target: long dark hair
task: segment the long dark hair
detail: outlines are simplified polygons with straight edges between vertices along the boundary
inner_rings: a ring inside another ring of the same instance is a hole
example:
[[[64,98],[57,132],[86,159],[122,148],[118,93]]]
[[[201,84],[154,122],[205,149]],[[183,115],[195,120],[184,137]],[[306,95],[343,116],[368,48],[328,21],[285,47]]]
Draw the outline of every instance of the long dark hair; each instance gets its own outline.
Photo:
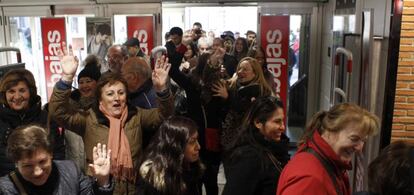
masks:
[[[151,141],[143,157],[140,169],[141,177],[149,183],[159,191],[173,195],[179,195],[184,194],[186,188],[183,176],[185,169],[189,163],[185,162],[184,155],[187,143],[191,135],[197,132],[198,128],[195,122],[188,118],[180,116],[173,116],[163,122],[158,131]],[[198,160],[192,168],[197,169],[201,171],[201,164]],[[143,173],[143,170],[148,162],[152,162],[150,168]],[[160,180],[162,180],[162,184],[160,185]]]
[[[237,136],[234,142],[229,144],[227,150],[231,151],[237,147],[244,144],[250,144],[260,149],[264,148],[257,141],[254,135],[258,130],[256,126],[255,127],[255,122],[258,122],[264,125],[267,121],[278,108],[283,109],[283,104],[280,100],[275,97],[271,96],[265,97],[260,97],[255,100],[254,101],[245,116]]]

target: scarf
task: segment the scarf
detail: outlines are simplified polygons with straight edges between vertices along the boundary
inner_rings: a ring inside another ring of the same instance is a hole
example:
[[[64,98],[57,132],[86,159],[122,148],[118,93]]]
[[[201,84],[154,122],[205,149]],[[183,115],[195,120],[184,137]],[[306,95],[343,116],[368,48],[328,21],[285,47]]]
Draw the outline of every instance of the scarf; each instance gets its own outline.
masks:
[[[109,120],[110,127],[109,128],[108,144],[107,146],[111,151],[111,173],[116,179],[124,181],[135,182],[135,175],[133,169],[133,165],[130,147],[128,140],[125,134],[124,127],[128,114],[128,109],[126,108],[123,110],[120,118],[115,118],[109,115],[108,113],[102,105],[98,107]]]

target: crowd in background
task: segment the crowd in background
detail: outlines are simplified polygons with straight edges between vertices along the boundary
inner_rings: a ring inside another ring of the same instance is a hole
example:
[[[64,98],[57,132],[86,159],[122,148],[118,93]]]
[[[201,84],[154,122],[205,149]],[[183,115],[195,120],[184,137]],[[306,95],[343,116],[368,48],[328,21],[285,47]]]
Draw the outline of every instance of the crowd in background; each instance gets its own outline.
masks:
[[[13,70],[4,75],[0,83],[0,175],[0,194],[65,194],[122,194],[201,195],[203,186],[207,195],[219,195],[217,178],[220,165],[223,164],[226,180],[223,195],[244,194],[248,195],[303,194],[352,194],[347,171],[352,168],[352,154],[361,152],[366,139],[378,132],[379,122],[376,116],[354,104],[346,103],[336,105],[329,110],[316,113],[309,123],[299,144],[297,153],[291,160],[289,153],[289,139],[285,133],[285,108],[276,95],[273,75],[268,71],[264,49],[260,47],[254,31],[247,31],[244,38],[228,30],[216,37],[213,32],[205,32],[197,21],[191,29],[185,31],[175,26],[165,35],[166,45],[161,55],[146,56],[141,50],[139,40],[133,37],[121,45],[111,45],[105,55],[110,70],[102,71],[102,59],[94,55],[87,56],[81,66],[71,50],[62,45],[60,52],[62,76],[55,86],[50,101],[42,109],[33,76],[28,70]],[[368,193],[385,194],[410,194],[413,190],[409,186],[414,178],[405,177],[410,171],[410,157],[413,146],[405,143],[394,143],[377,158],[389,161],[374,160],[369,170],[370,180]],[[387,157],[398,149],[401,164]],[[400,175],[387,180],[385,174],[394,174],[399,167],[404,168]],[[71,86],[75,78],[79,85],[76,90]],[[75,76],[79,66],[83,69]],[[394,187],[390,192],[389,184]]]

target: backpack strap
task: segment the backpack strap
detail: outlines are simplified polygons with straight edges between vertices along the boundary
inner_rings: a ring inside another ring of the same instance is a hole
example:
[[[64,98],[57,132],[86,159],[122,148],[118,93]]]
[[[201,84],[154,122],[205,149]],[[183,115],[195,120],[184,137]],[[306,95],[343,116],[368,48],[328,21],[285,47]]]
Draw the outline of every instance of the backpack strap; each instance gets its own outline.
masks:
[[[340,188],[336,178],[335,169],[333,164],[314,150],[314,149],[308,147],[302,152],[307,152],[311,154],[317,158],[321,163],[324,167],[325,169],[328,173],[334,185],[336,191],[338,195],[343,195],[343,193]]]
[[[15,172],[16,171],[13,171],[9,173],[9,175],[13,182],[17,188],[19,192],[19,194],[24,195],[28,195],[28,194],[24,188],[22,184],[18,178]]]

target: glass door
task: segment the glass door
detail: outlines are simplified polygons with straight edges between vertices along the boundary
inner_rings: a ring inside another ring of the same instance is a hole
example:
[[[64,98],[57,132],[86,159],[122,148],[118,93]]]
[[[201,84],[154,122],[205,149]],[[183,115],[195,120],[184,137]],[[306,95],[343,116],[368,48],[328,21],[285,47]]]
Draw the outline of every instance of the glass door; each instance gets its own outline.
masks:
[[[20,49],[22,61],[25,65],[25,68],[32,72],[36,80],[36,84],[38,93],[42,98],[42,103],[46,103],[47,99],[45,87],[45,78],[43,62],[42,44],[40,24],[40,18],[43,17],[49,16],[50,12],[50,6],[32,6],[30,7],[3,7],[4,20],[5,42],[5,46],[16,47]],[[13,63],[17,63],[17,56],[12,53],[8,53],[6,63],[10,64]]]
[[[311,98],[319,93],[315,90],[317,83],[317,69],[315,61],[317,58],[312,59],[308,56],[317,56],[316,51],[313,49],[316,44],[316,33],[315,29],[317,25],[317,20],[315,19],[317,3],[259,3],[259,15],[258,34],[262,44],[267,38],[265,33],[261,32],[261,28],[266,29],[266,20],[263,19],[267,16],[273,16],[282,18],[283,24],[287,29],[281,39],[289,39],[284,42],[280,42],[280,44],[288,44],[286,49],[287,54],[282,55],[287,56],[285,68],[280,68],[276,70],[287,71],[282,73],[270,69],[274,76],[286,74],[287,76],[280,76],[278,80],[278,85],[281,86],[280,96],[285,103],[286,107],[287,125],[287,135],[290,139],[293,147],[301,137],[305,128],[306,122],[311,115],[316,111],[318,102],[317,98]],[[266,48],[263,48],[267,54],[268,68],[271,69],[270,65],[273,59],[269,56],[272,50],[270,41]],[[274,67],[280,67],[277,63]],[[281,49],[286,47],[282,45]]]
[[[105,15],[107,17],[113,17],[114,41],[115,44],[123,44],[130,36],[128,36],[128,25],[136,25],[138,24],[133,24],[135,20],[132,19],[130,24],[127,23],[129,17],[135,17],[152,18],[152,25],[152,29],[148,29],[146,30],[148,34],[145,36],[138,36],[139,32],[135,33],[134,32],[130,33],[134,37],[139,39],[141,43],[147,41],[147,37],[152,37],[153,42],[147,44],[152,46],[151,48],[147,47],[143,48],[145,44],[141,44],[141,49],[145,51],[150,51],[154,47],[162,44],[161,25],[161,3],[144,3],[140,4],[108,4],[106,8]]]

